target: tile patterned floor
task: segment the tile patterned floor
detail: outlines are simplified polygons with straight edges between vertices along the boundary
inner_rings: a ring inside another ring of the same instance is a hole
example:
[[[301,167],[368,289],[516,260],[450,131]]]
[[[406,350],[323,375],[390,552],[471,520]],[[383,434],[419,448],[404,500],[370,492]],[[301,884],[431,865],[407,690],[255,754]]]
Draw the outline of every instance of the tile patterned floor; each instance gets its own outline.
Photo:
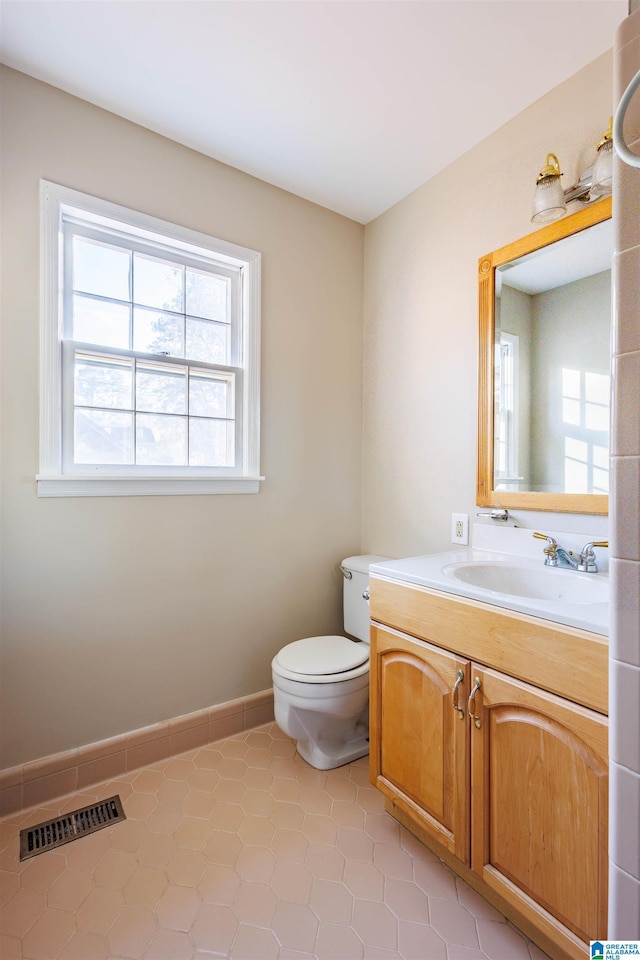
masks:
[[[368,782],[367,758],[333,771],[319,772],[308,766],[274,723],[130,773],[86,792],[0,821],[0,956],[5,960],[21,958],[96,960],[116,958],[167,960],[220,957],[244,960],[335,958],[342,960],[544,960],[546,956],[384,811],[382,796]],[[117,793],[122,798],[127,820],[22,863],[18,861],[19,829]]]

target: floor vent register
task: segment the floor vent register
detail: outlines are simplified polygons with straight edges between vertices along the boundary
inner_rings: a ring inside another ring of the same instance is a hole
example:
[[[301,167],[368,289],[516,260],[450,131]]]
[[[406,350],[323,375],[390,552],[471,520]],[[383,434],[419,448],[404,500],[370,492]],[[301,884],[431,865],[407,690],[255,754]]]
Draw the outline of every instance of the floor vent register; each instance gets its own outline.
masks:
[[[84,807],[20,831],[20,861],[25,860],[113,824],[126,819],[122,804],[119,796],[114,796],[96,804]]]

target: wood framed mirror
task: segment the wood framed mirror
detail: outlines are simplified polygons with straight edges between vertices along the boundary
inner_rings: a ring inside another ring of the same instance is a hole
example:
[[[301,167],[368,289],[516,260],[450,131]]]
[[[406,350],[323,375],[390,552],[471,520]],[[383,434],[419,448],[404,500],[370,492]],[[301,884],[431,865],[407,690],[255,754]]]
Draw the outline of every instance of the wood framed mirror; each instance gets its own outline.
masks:
[[[610,196],[479,259],[479,361],[477,505],[493,507],[592,514],[608,514],[609,453],[609,401],[611,309],[612,205]]]

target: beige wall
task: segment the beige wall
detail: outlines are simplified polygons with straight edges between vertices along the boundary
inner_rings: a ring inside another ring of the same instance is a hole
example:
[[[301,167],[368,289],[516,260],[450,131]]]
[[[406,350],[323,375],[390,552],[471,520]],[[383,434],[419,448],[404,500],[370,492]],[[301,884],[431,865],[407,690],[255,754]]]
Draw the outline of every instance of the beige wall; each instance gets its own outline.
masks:
[[[483,255],[533,231],[530,214],[535,178],[549,150],[560,157],[566,187],[575,182],[578,172],[593,162],[594,148],[612,112],[612,56],[607,53],[551,92],[368,226],[365,231],[364,440],[363,473],[363,549],[395,556],[415,555],[449,548],[451,512],[475,513],[477,323],[477,262]]]
[[[449,548],[451,511],[475,514],[477,261],[480,256],[532,231],[529,216],[534,179],[549,149],[559,154],[568,186],[593,159],[593,150],[611,111],[611,57],[608,53],[546,96],[374,222],[364,228],[13,71],[3,70],[3,349],[2,390],[3,549],[2,700],[5,767],[260,690],[270,684],[269,659],[282,644],[303,635],[339,630],[341,584],[335,563],[349,553],[367,550],[397,557]],[[267,480],[258,496],[38,500],[35,492],[38,440],[38,181],[40,177],[260,250],[263,254],[262,470]],[[362,335],[364,233],[364,352]],[[361,415],[364,356],[364,423]]]
[[[20,74],[2,70],[3,129],[2,412],[3,576],[1,766],[9,766],[264,689],[271,684],[270,659],[281,645],[304,635],[341,629],[339,560],[360,550],[360,495],[363,227]],[[263,253],[262,466],[266,481],[258,496],[37,499],[34,480],[38,467],[38,190],[40,177],[257,250]]]

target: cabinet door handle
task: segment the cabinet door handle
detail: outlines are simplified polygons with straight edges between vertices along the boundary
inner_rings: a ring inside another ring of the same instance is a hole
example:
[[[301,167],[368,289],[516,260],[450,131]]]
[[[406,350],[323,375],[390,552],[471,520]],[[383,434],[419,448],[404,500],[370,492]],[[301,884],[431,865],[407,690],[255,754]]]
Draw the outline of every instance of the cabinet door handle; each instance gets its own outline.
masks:
[[[474,685],[469,696],[468,703],[468,711],[470,719],[473,720],[474,724],[477,729],[480,729],[482,722],[480,716],[475,713],[475,695],[477,691],[481,689],[481,683],[478,677],[475,677]]]
[[[464,672],[460,668],[457,672],[457,678],[454,684],[452,692],[452,701],[454,710],[457,712],[459,719],[464,719],[464,710],[459,706],[458,697],[458,689],[464,679]]]

